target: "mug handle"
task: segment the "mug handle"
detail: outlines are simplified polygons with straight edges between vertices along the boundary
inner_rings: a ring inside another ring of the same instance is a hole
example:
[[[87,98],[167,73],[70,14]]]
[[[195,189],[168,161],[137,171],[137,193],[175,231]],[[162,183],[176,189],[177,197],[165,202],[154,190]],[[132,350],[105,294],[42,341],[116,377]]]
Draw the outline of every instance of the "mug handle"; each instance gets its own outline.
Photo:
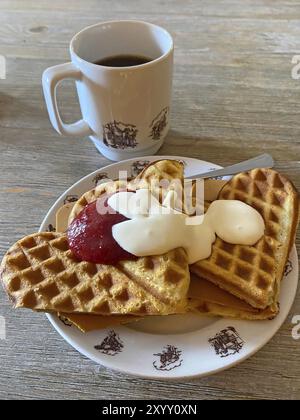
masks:
[[[84,136],[92,134],[93,132],[89,126],[83,119],[71,124],[67,124],[62,121],[57,105],[56,90],[57,85],[64,79],[70,79],[81,80],[81,71],[71,62],[54,66],[45,70],[42,77],[42,82],[45,100],[50,120],[53,126],[58,133],[63,135],[80,136]]]

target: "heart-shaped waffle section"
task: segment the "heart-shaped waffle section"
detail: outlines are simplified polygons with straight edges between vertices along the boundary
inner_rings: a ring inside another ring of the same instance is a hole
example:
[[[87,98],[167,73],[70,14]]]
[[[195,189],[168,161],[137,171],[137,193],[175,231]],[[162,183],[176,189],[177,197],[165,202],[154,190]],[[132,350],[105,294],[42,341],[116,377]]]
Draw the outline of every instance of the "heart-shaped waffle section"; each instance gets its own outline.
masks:
[[[38,233],[23,238],[12,246],[5,256],[0,267],[0,274],[3,285],[16,308],[23,307],[39,311],[73,313],[83,313],[109,315],[114,314],[126,314],[143,316],[148,315],[163,315],[184,312],[187,304],[187,293],[189,285],[189,271],[186,254],[183,249],[176,249],[164,255],[151,257],[140,258],[135,261],[121,261],[117,266],[101,265],[77,261],[69,249],[66,235],[57,233]]]
[[[183,183],[183,173],[184,171],[183,164],[175,160],[160,160],[152,163],[147,167],[135,178],[128,183],[121,180],[106,182],[87,192],[81,196],[75,204],[70,214],[69,221],[70,222],[81,212],[86,205],[98,199],[102,195],[106,193],[111,194],[121,189],[135,190],[137,189],[148,188],[155,197],[161,200],[162,190],[166,195],[169,189],[167,185],[169,182],[172,189],[172,182],[177,179],[181,183]],[[166,184],[163,187],[160,183],[163,180]]]
[[[231,245],[218,238],[213,247],[212,255],[208,259],[198,262],[191,267],[192,272],[210,281],[248,303],[256,308],[264,309],[271,306],[274,313],[278,312],[277,300],[279,295],[280,283],[283,276],[284,269],[289,253],[294,242],[299,216],[299,199],[298,194],[292,183],[282,175],[271,169],[256,169],[249,172],[236,175],[227,183],[221,191],[218,198],[228,200],[240,200],[253,207],[263,216],[266,225],[265,234],[255,246],[249,246]]]

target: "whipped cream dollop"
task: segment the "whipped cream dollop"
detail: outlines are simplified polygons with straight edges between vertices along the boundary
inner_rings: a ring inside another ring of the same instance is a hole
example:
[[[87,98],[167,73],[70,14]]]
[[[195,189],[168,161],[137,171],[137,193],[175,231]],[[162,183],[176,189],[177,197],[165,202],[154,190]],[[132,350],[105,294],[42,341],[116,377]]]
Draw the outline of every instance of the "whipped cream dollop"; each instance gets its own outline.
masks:
[[[265,225],[263,218],[254,208],[238,200],[217,200],[212,203],[204,216],[188,216],[170,207],[172,196],[168,195],[162,205],[147,189],[141,189],[134,192],[119,192],[111,196],[107,202],[110,207],[130,220],[115,224],[112,228],[113,239],[126,251],[137,256],[147,256],[164,254],[173,249],[183,247],[187,252],[189,264],[208,258],[211,254],[213,245],[217,236],[229,243],[243,245],[253,245],[264,235]]]

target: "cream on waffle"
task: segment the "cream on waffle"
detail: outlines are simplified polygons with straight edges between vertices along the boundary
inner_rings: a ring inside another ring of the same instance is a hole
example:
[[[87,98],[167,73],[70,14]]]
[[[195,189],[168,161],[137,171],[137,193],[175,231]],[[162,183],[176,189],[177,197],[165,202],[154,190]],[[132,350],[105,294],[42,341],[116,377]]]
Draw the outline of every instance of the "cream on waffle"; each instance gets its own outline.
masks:
[[[189,273],[186,254],[183,249],[172,250],[164,255],[140,258],[133,261],[121,261],[115,266],[88,263],[77,261],[69,249],[66,236],[58,233],[38,233],[26,237],[14,244],[5,256],[0,267],[1,280],[10,297],[14,303],[15,307],[25,307],[40,311],[57,311],[65,313],[83,313],[108,315],[113,314],[119,315],[123,314],[138,315],[160,314],[165,315],[171,313],[184,312],[187,302],[187,292],[189,284]],[[121,181],[110,182],[84,194],[73,207],[71,218],[76,217],[85,205],[96,199],[105,192],[111,193],[121,188],[141,188],[148,185],[159,194],[160,188],[156,180],[165,179],[173,180],[175,178],[183,179],[183,165],[177,161],[158,161],[146,168],[138,178],[132,180],[130,185],[126,185]],[[64,206],[63,211],[66,216],[71,210],[71,206]]]
[[[138,287],[142,287],[143,291],[147,293],[145,299],[149,299],[145,307],[142,303],[142,308],[138,308],[133,305],[130,310],[131,306],[119,301],[119,296],[123,294],[124,288],[119,295],[120,287],[120,283],[125,284],[124,278],[121,279],[120,272],[113,277],[118,280],[112,289],[105,287],[110,299],[111,297],[111,292],[117,290],[113,297],[114,299],[109,301],[107,306],[105,300],[100,312],[92,312],[87,299],[85,309],[83,309],[82,301],[77,307],[76,305],[80,299],[80,295],[83,291],[83,296],[91,298],[96,289],[96,296],[98,298],[99,284],[95,290],[94,281],[87,283],[79,281],[77,285],[73,285],[71,294],[69,293],[70,285],[67,294],[65,287],[61,282],[58,288],[55,280],[51,282],[52,278],[60,277],[65,278],[61,272],[49,274],[48,278],[44,277],[44,271],[31,267],[24,268],[23,263],[26,265],[23,259],[23,253],[27,259],[27,253],[23,250],[17,258],[18,250],[16,246],[11,249],[15,258],[14,270],[20,261],[20,276],[11,276],[6,283],[8,286],[10,297],[15,301],[17,306],[26,306],[22,300],[25,296],[25,302],[30,307],[37,310],[54,311],[62,311],[63,315],[68,317],[73,323],[84,331],[102,328],[112,325],[116,325],[120,323],[128,323],[145,315],[174,313],[183,311],[186,306],[186,299],[185,299],[188,281],[184,281],[180,282],[182,287],[179,292],[175,300],[178,298],[177,303],[181,301],[175,309],[172,301],[172,311],[166,310],[166,303],[161,301],[162,295],[162,291],[167,290],[163,281],[153,294],[147,295],[148,290],[143,289],[149,284],[148,280],[145,283],[137,281],[146,273],[141,271],[141,264],[137,270],[135,269],[128,272],[121,270],[121,274],[126,276],[128,280],[133,282],[134,292],[138,293],[139,298],[142,296],[138,292]],[[274,317],[278,310],[276,303],[276,287],[274,287],[273,299],[271,304],[265,308],[254,307],[243,301],[237,298],[231,294],[211,283],[212,280],[208,281],[202,278],[198,278],[193,277],[189,291],[189,310],[198,313],[203,313],[213,315],[226,316],[244,319],[265,319]],[[152,183],[153,178],[157,181],[165,178],[171,181],[174,177],[182,181],[183,177],[183,167],[179,162],[163,160],[152,164],[143,171],[135,181],[130,184],[130,188],[134,189],[137,184],[136,188],[147,188],[151,185],[153,195],[161,197],[161,188],[157,186],[157,182]],[[84,194],[74,206],[70,219],[71,221],[80,212],[85,205],[93,201],[105,192],[114,192],[121,188],[129,188],[123,184],[116,181],[109,184],[102,184],[95,189]],[[257,197],[253,201],[254,205],[242,198],[239,189],[236,197],[231,195],[227,197],[222,195],[230,183],[222,190],[219,197],[223,199],[238,199],[246,202],[261,211]],[[159,259],[153,265],[153,257],[147,257],[148,262],[142,264],[147,266],[150,271],[154,268],[156,264],[160,264]],[[46,304],[52,309],[42,309],[38,308],[39,303],[43,308],[43,304],[37,300],[48,299],[53,302]],[[48,242],[52,251],[51,241],[58,243],[60,236],[56,237],[57,234],[49,234],[54,236],[48,238]],[[63,216],[56,219],[61,222],[62,217],[67,218],[72,206],[67,209],[63,209]],[[2,278],[8,278],[7,267],[3,267],[3,261],[0,269],[2,272]],[[239,249],[244,248],[252,248],[255,252],[259,253],[258,243],[255,247],[239,247]],[[167,267],[167,278],[173,278],[174,272],[174,265],[171,271],[172,275],[169,276],[170,272]],[[279,181],[284,184],[288,197],[291,192],[289,186],[281,181]],[[178,260],[175,264],[175,272],[180,272],[176,270],[182,263],[185,264],[182,259],[181,263]],[[84,267],[94,265],[89,263],[78,263],[82,265],[83,270],[79,270],[85,272]],[[53,261],[52,256],[46,259],[46,270],[48,270],[49,259]],[[274,181],[277,189],[281,187],[278,179]],[[150,289],[157,281],[156,277],[152,274],[154,283],[150,284]],[[67,254],[64,256],[70,256],[70,251],[66,249],[61,249]],[[46,290],[50,290],[49,295],[43,291],[43,286],[46,286]],[[257,194],[257,189],[253,187],[251,193]],[[196,268],[201,262],[193,266],[192,270],[196,272]],[[236,259],[235,254],[229,254],[235,262]],[[186,277],[187,272],[183,270],[181,276]],[[158,300],[158,306],[153,304],[154,299]],[[104,274],[100,269],[96,276],[101,277],[99,273]],[[138,272],[136,277],[132,276],[133,271]],[[257,264],[259,258],[255,258],[253,263]],[[169,298],[176,289],[176,288],[170,291]],[[92,287],[85,288],[86,284],[92,284]],[[260,213],[265,217],[265,207],[263,207],[264,211]],[[217,246],[218,240],[214,247],[213,256]],[[67,223],[63,222],[59,224],[65,227]],[[40,244],[38,239],[37,249],[40,249]],[[42,278],[38,276],[37,272],[42,273]],[[42,267],[44,262],[42,258],[40,262]],[[107,316],[111,314],[125,314],[123,315],[117,315]],[[236,247],[238,246],[226,244],[230,247]],[[136,180],[143,181],[138,185]],[[262,184],[259,186],[266,192]],[[290,244],[294,243],[293,242],[292,234]],[[250,183],[247,184],[245,177],[244,181],[249,187]],[[285,210],[290,206],[283,206]],[[275,173],[282,179],[284,179],[279,174]],[[295,221],[294,232],[296,229],[296,223]],[[22,294],[26,288],[27,287],[26,293]],[[32,244],[32,250],[36,247]],[[8,260],[12,255],[8,254]],[[62,271],[68,272],[68,268]],[[75,276],[77,277],[77,272],[75,269]],[[95,307],[99,303],[95,301]],[[47,234],[36,234],[39,235],[49,235]],[[229,291],[232,292],[232,285]],[[245,174],[240,174],[240,176],[245,176]],[[126,262],[133,264],[136,262]],[[240,268],[244,264],[239,264]],[[85,297],[81,297],[84,302]],[[267,178],[266,174],[263,169],[263,172]],[[261,173],[258,177],[262,178]],[[221,249],[221,255],[224,257]],[[172,261],[174,256],[170,257]],[[133,315],[138,315],[138,317],[134,317]],[[57,265],[54,263],[53,268]],[[151,278],[150,274],[147,279]],[[264,181],[260,179],[260,183]],[[279,200],[282,204],[283,200]],[[238,253],[240,263],[240,255]],[[182,254],[179,259],[181,261]],[[218,260],[222,262],[222,258]],[[71,303],[69,298],[71,295]],[[274,213],[271,218],[274,218]],[[44,236],[41,241],[44,241]],[[28,238],[25,238],[25,243]],[[62,257],[59,254],[59,259]],[[101,278],[98,282],[101,283]],[[262,262],[264,260],[262,255]],[[121,268],[119,266],[116,270]],[[41,288],[42,293],[39,292]],[[125,292],[123,297],[127,294]],[[155,310],[152,309],[154,305]],[[246,191],[243,192],[247,195]],[[224,255],[228,258],[227,254]],[[248,190],[248,195],[250,194]],[[29,257],[29,262],[31,261]],[[38,292],[36,296],[36,291]],[[88,310],[88,312],[83,312]],[[132,315],[127,315],[128,313]],[[128,282],[125,288],[126,289]]]
[[[276,314],[269,308],[262,310],[254,308],[245,302],[239,299],[208,281],[202,278],[192,275],[188,294],[189,298],[188,311],[198,314],[203,314],[211,316],[219,316],[250,320],[261,320],[273,318]],[[63,314],[66,318],[83,332],[101,329],[120,324],[126,324],[134,322],[139,319],[132,316],[95,316],[75,314]],[[205,198],[211,201],[216,199],[219,193],[221,188],[225,185],[226,181],[205,180],[204,186],[205,194]],[[64,231],[67,229],[70,210],[70,206],[67,205],[58,210],[56,219],[57,229]],[[205,207],[206,211],[210,204],[207,202]]]
[[[198,262],[190,268],[193,273],[211,282],[258,309],[270,308],[271,312],[275,314],[278,312],[278,300],[280,284],[290,249],[294,242],[299,216],[299,203],[298,194],[291,182],[282,175],[271,169],[256,169],[249,172],[236,175],[224,186],[219,195],[219,199],[240,200],[256,209],[264,219],[266,228],[264,235],[255,246],[231,245],[218,238],[213,247],[212,255],[207,259]]]
[[[262,309],[256,308],[210,282],[192,274],[189,292],[189,311],[196,313],[215,316],[219,316],[250,320],[258,320],[271,319],[275,317],[278,311],[277,303]],[[211,201],[217,198],[222,187],[224,187],[225,181],[220,181],[209,180],[204,183],[205,197]],[[93,327],[96,329],[100,328],[103,322],[101,317],[93,317]],[[210,203],[206,203],[205,209],[206,211]],[[117,320],[112,318],[112,324]],[[124,322],[131,321],[125,318]],[[77,319],[79,325],[80,327],[80,319]],[[87,327],[84,323],[82,327]]]

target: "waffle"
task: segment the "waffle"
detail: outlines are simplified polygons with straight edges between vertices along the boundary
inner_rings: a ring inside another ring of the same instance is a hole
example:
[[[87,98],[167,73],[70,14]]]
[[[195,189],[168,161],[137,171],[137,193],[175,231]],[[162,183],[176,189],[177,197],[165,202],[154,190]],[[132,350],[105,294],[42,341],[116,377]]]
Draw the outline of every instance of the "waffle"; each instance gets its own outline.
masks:
[[[68,246],[67,237],[63,234],[49,232],[33,234],[22,239],[13,245],[4,257],[0,267],[0,276],[3,284],[15,308],[24,307],[39,311],[73,313],[83,313],[107,315],[114,314],[126,314],[142,316],[153,314],[167,315],[173,313],[184,312],[187,302],[186,296],[189,284],[189,272],[186,253],[183,249],[177,249],[160,256],[138,258],[134,261],[122,261],[116,266],[100,265],[77,261]]]
[[[187,308],[187,312],[201,315],[212,316],[220,316],[226,318],[242,319],[252,321],[273,319],[278,314],[270,307],[263,310],[254,308],[245,302],[237,298],[208,281],[192,274],[188,294],[189,300]],[[107,316],[83,314],[60,314],[72,324],[83,332],[99,330],[124,324],[131,324],[142,318],[128,315],[118,316]]]
[[[263,310],[254,308],[245,302],[237,298],[210,282],[195,275],[191,275],[191,280],[188,293],[189,301],[187,308],[187,312],[214,317],[215,316],[253,321],[264,320],[270,320],[276,317],[277,313],[271,306]],[[83,332],[93,331],[124,324],[133,323],[142,318],[128,315],[118,316],[108,316],[77,314],[61,314],[69,321]]]
[[[210,281],[216,285],[258,309],[264,309],[268,308],[274,313],[278,313],[278,306],[277,302],[279,294],[280,283],[289,252],[294,242],[299,216],[299,201],[297,192],[291,182],[272,169],[256,169],[249,172],[236,175],[224,186],[219,195],[218,199],[234,199],[242,201],[255,208],[263,217],[266,225],[265,234],[255,246],[249,246],[231,245],[218,238],[213,246],[212,255],[207,259],[196,263],[190,268],[193,273]]]
[[[150,190],[153,195],[161,201],[163,199],[162,194],[167,194],[170,188],[174,187],[174,180],[178,180],[181,185],[183,181],[183,164],[175,160],[160,160],[149,165],[135,178],[127,183],[121,180],[111,181],[101,184],[95,188],[83,194],[75,204],[69,216],[69,223],[81,212],[86,205],[94,201],[105,193],[111,194],[121,189],[135,190],[137,189],[146,188]],[[166,184],[162,185],[165,187],[164,189],[160,183],[163,180],[170,183],[169,188]]]
[[[134,189],[146,188],[150,190],[152,195],[162,202],[166,195],[170,190],[178,187],[182,188],[184,177],[184,165],[180,162],[176,160],[160,160],[154,162],[146,167],[137,177],[130,182],[130,187]]]
[[[69,217],[69,224],[76,218],[86,205],[98,199],[101,195],[106,194],[112,194],[117,191],[122,189],[126,189],[127,185],[125,182],[118,180],[114,181],[110,181],[100,184],[95,188],[85,193],[75,202]]]
[[[273,305],[263,310],[255,308],[208,281],[192,274],[188,295],[189,299],[188,310],[193,313],[202,314],[210,316],[220,316],[228,318],[233,318],[249,320],[260,320],[271,319],[275,317],[277,313],[277,307]],[[64,314],[71,322],[84,332],[89,331],[96,330],[125,323],[134,322],[137,318],[130,316],[97,316]],[[216,199],[220,188],[224,186],[224,181],[205,180],[205,199],[212,200]],[[58,211],[57,216],[57,226],[62,226],[62,230],[66,230],[68,215],[68,211]],[[205,209],[206,211],[210,203],[205,203]]]
[[[189,301],[187,308],[187,312],[201,315],[212,316],[220,316],[224,318],[230,318],[247,320],[251,321],[266,320],[272,320],[277,314],[271,306],[263,310],[254,308],[245,302],[239,299],[210,282],[192,274],[188,293]],[[128,315],[118,316],[105,316],[73,314],[62,314],[69,321],[83,332],[93,331],[124,324],[133,323],[142,318]]]
[[[270,306],[263,310],[255,308],[222,289],[211,282],[197,276],[191,274],[191,280],[188,294],[189,298],[188,310],[193,313],[202,314],[210,316],[220,316],[226,318],[231,318],[247,320],[260,320],[273,319],[277,314],[277,308]]]

